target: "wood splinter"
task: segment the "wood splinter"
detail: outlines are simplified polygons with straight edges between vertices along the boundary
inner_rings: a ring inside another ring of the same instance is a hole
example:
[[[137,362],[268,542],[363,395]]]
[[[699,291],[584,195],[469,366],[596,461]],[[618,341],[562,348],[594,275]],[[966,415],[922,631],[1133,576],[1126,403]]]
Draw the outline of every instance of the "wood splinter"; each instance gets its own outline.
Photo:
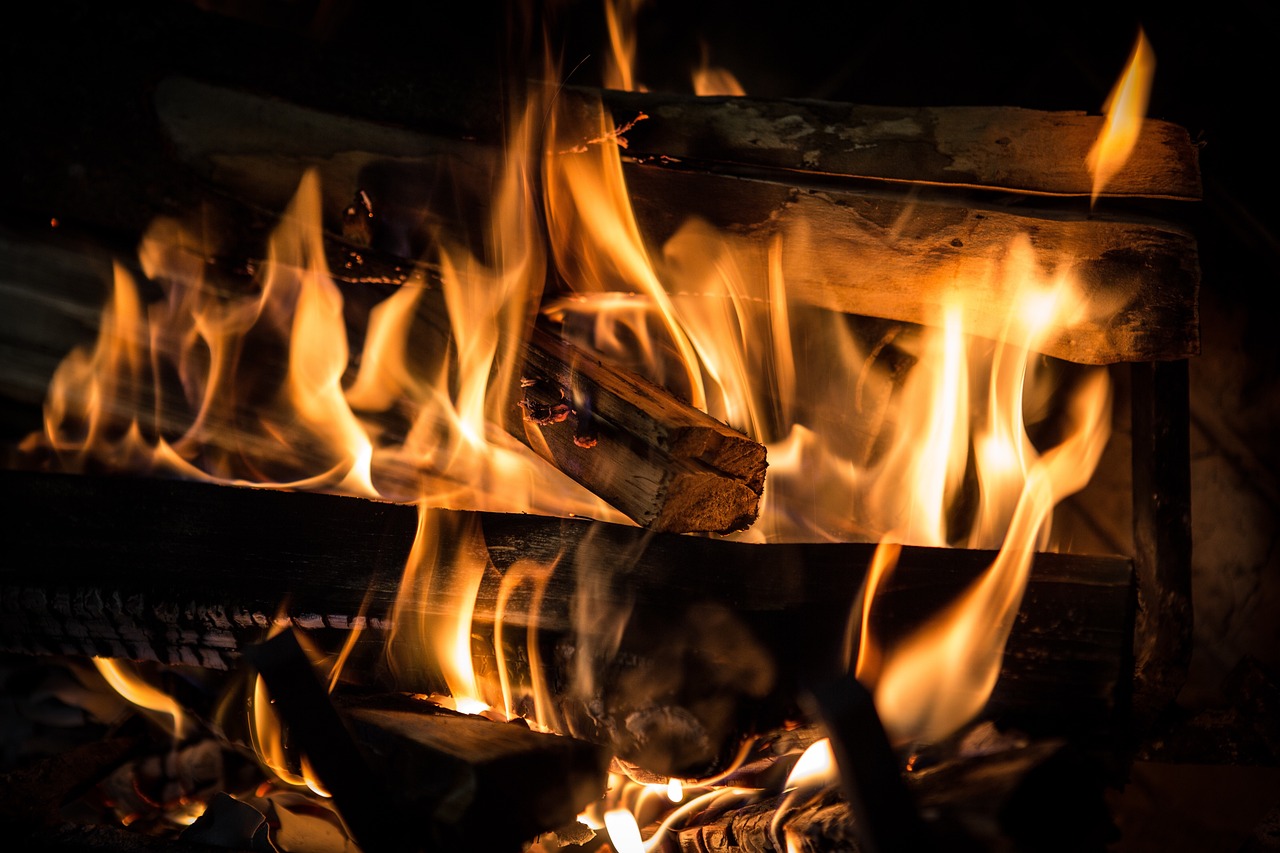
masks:
[[[534,330],[526,349],[519,404],[510,406],[506,429],[563,472],[647,528],[667,532],[730,532],[748,527],[757,518],[766,469],[765,447],[671,395],[668,391],[604,362],[541,329]]]

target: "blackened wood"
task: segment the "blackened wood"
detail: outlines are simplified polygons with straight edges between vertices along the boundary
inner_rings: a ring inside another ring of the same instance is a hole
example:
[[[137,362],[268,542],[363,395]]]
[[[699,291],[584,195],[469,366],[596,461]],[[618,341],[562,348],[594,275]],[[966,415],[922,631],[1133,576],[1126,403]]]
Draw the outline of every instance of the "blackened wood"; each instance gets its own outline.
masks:
[[[1009,107],[890,107],[854,105],[812,100],[769,100],[747,97],[694,97],[680,94],[569,89],[563,94],[567,106],[588,113],[600,98],[619,127],[644,113],[646,117],[627,133],[627,155],[639,159],[669,158],[678,167],[752,176],[774,172],[783,180],[801,175],[831,175],[897,183],[984,188],[1052,196],[1090,196],[1093,181],[1086,167],[1087,154],[1100,133],[1104,118],[1076,112],[1048,112]],[[1201,198],[1197,151],[1184,127],[1150,118],[1145,121],[1133,155],[1107,187],[1106,195],[1183,199]]]
[[[702,531],[728,533],[748,527],[756,518],[765,481],[765,447],[677,399],[665,389],[604,363],[589,353],[536,328],[527,346],[520,376],[527,395],[536,390],[555,398],[508,407],[507,430],[565,473],[646,528],[676,533]]]
[[[856,816],[856,830],[872,850],[887,853],[927,850],[933,845],[914,802],[902,781],[897,760],[875,707],[871,693],[850,674],[814,688],[813,697],[828,735],[839,773],[841,787]]]
[[[142,738],[135,736],[112,736],[77,746],[0,776],[0,828],[7,833],[16,831],[18,827],[33,825],[47,825],[55,823],[60,808],[81,794],[142,746]]]
[[[351,699],[342,704],[343,714],[380,777],[394,786],[396,806],[413,816],[416,843],[427,849],[518,849],[521,844],[574,820],[589,804],[604,795],[609,755],[604,748],[573,738],[531,731],[522,722],[504,723],[473,716],[432,712],[430,703],[416,702],[423,708],[362,706]]]
[[[228,669],[246,644],[259,640],[277,618],[319,636],[366,625],[372,642],[384,637],[418,519],[413,507],[347,497],[234,488],[186,482],[8,472],[0,473],[0,509],[8,521],[11,553],[34,555],[0,564],[0,644],[12,652],[90,654]],[[625,636],[598,687],[609,718],[709,702],[739,704],[735,731],[780,719],[793,708],[801,686],[842,674],[844,628],[875,547],[872,543],[761,545],[666,534],[580,520],[483,513],[446,513],[477,522],[496,572],[487,573],[475,606],[480,624],[493,619],[500,576],[519,560],[556,568],[546,587],[541,612],[512,607],[506,625],[538,624],[547,638],[574,636],[574,596],[590,594],[593,607],[629,613]],[[1030,729],[1106,735],[1116,723],[1117,695],[1129,677],[1131,569],[1127,559],[1044,554],[1037,556],[987,715]],[[888,643],[949,603],[990,564],[994,552],[907,547],[881,599],[882,628]],[[591,631],[583,626],[551,681],[566,685]],[[428,613],[453,613],[462,602],[440,593],[414,607]],[[647,669],[663,677],[635,691]]]
[[[396,808],[387,776],[373,771],[335,709],[291,629],[245,650],[245,656],[261,676],[271,697],[272,708],[288,731],[291,741],[305,754],[361,849],[372,853],[421,849],[403,810]]]
[[[1152,728],[1159,715],[1170,707],[1186,677],[1192,646],[1190,469],[1188,365],[1185,361],[1160,364],[1141,364],[1132,366],[1132,450],[1135,569],[1138,578],[1135,644],[1135,679],[1133,703],[1139,738]]]

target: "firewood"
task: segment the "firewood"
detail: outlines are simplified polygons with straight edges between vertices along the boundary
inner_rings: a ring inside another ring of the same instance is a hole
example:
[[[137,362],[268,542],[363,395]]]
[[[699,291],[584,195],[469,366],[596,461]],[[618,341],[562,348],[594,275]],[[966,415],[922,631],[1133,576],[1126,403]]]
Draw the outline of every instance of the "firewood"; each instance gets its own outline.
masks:
[[[668,532],[712,531],[724,534],[750,526],[757,514],[765,477],[765,447],[696,409],[679,402],[667,390],[613,367],[538,328],[534,330],[526,352],[520,380],[528,391],[550,391],[550,401],[530,402],[527,395],[518,408],[508,407],[508,430],[561,470],[645,527]]]
[[[296,745],[306,756],[364,850],[456,850],[461,844],[487,849],[512,848],[569,821],[603,793],[608,755],[598,747],[575,739],[530,731],[527,727],[463,715],[432,712],[429,702],[391,708],[348,701],[340,717],[291,630],[247,650],[246,655],[261,674],[272,696],[272,703]]]
[[[0,570],[0,645],[11,651],[40,654],[92,654],[230,669],[245,645],[258,640],[278,617],[335,647],[352,627],[364,625],[375,663],[418,521],[412,507],[338,496],[223,487],[186,482],[8,472],[0,476],[0,509],[10,521],[12,553],[40,554],[38,563],[10,559]],[[475,604],[476,631],[493,622],[501,575],[518,562],[555,566],[538,612],[509,607],[502,640],[509,644],[533,622],[549,646],[565,640],[548,681],[569,685],[578,655],[601,643],[573,620],[573,600],[589,591],[598,613],[610,608],[630,613],[617,653],[587,663],[599,673],[597,691],[604,718],[583,705],[574,731],[616,742],[625,755],[644,752],[620,720],[679,716],[706,742],[690,753],[692,765],[709,764],[746,729],[776,725],[793,710],[801,690],[842,673],[844,628],[875,546],[871,544],[761,545],[648,532],[618,525],[489,513],[447,513],[479,525],[491,564]],[[1035,731],[1076,733],[1104,741],[1113,734],[1119,692],[1129,677],[1131,567],[1126,559],[1041,553],[1037,558],[986,714]],[[950,602],[991,563],[993,552],[908,547],[881,598],[879,626],[889,641]],[[414,605],[428,613],[451,613],[462,603],[442,594]],[[407,673],[398,687],[431,691],[440,685],[422,674]],[[731,718],[707,716],[712,708],[736,708]],[[644,687],[646,672],[662,677]]]
[[[511,387],[505,428],[556,467],[643,526],[671,532],[729,532],[747,527],[756,519],[765,473],[765,447],[629,372],[611,366],[544,331],[534,330],[524,350],[524,368],[517,379],[530,387]],[[73,252],[56,239],[25,239],[0,231],[0,245],[16,247],[0,271],[15,287],[0,292],[0,305],[9,308],[0,322],[0,343],[15,356],[0,365],[0,393],[19,402],[37,406],[60,358],[74,346],[89,342],[93,316],[109,279],[110,257],[101,247],[83,243]],[[425,280],[415,331],[416,348],[444,355],[450,343],[450,323],[436,270],[329,239],[330,263],[355,253],[360,259],[339,270],[339,283],[355,312],[362,312],[413,273]],[[563,400],[566,423],[554,425],[519,404],[540,388]],[[230,270],[215,266],[212,271],[236,278],[235,263]],[[273,351],[257,361],[284,357]]]
[[[569,823],[604,792],[609,755],[603,748],[571,737],[531,731],[519,722],[504,723],[473,716],[371,707],[351,707],[349,702],[343,715],[378,771],[404,787],[400,798],[412,812],[425,849],[515,849],[522,842]]]
[[[790,296],[833,310],[915,323],[939,323],[942,303],[961,286],[971,295],[965,326],[971,333],[998,338],[1015,303],[1016,283],[991,274],[1019,235],[1028,235],[1045,276],[1070,268],[1082,287],[1086,314],[1053,327],[1039,348],[1048,355],[1090,364],[1184,358],[1199,351],[1197,242],[1183,226],[1142,215],[1094,215],[1084,205],[1064,206],[1045,197],[1090,193],[1083,153],[1101,122],[1097,117],[1002,109],[909,110],[806,104],[608,93],[610,109],[654,100],[656,117],[629,130],[625,176],[642,232],[651,245],[660,245],[692,215],[764,244],[803,225],[809,236],[784,242],[784,274]],[[358,122],[186,80],[168,80],[159,92],[161,120],[184,165],[255,204],[278,204],[283,182],[318,164],[336,206],[379,181],[379,163],[394,162],[423,181],[456,161],[462,182],[482,185],[475,162],[497,157],[494,149],[481,146],[461,157],[456,143],[421,135],[417,144],[427,155],[405,159],[406,137],[387,138],[385,155],[374,148],[388,131],[375,125],[361,135]],[[868,144],[832,143],[833,150],[858,149],[851,157],[884,158],[870,187],[815,181],[801,169],[736,169],[726,163],[766,163],[809,141],[782,141],[776,125],[812,126],[824,109],[859,116],[851,128],[823,125],[822,136],[867,133]],[[1180,127],[1153,122],[1116,193],[1150,198],[1198,198],[1196,156]],[[711,158],[669,165],[662,146],[684,153],[704,129],[713,139]],[[250,116],[277,146],[269,155],[234,134]],[[395,199],[401,230],[431,215]],[[974,185],[1043,195],[1005,197],[973,192]],[[921,145],[950,152],[921,164],[916,157]],[[569,104],[583,111],[590,100],[580,91]],[[1050,144],[1060,129],[1064,148]],[[1042,185],[1030,176],[1046,169]],[[801,120],[807,106],[819,111]],[[993,124],[979,133],[984,116]]]
[[[618,126],[643,113],[647,118],[627,133],[627,157],[668,163],[673,168],[770,178],[783,183],[821,176],[860,179],[873,183],[989,189],[1045,196],[1090,196],[1093,181],[1085,166],[1088,151],[1098,136],[1105,119],[1080,112],[1049,112],[1001,106],[943,107],[892,107],[855,105],[813,100],[705,97],[666,93],[640,93],[570,87],[560,95],[566,108],[589,116],[601,99]],[[1107,196],[1194,200],[1202,196],[1197,151],[1184,127],[1147,118],[1132,156],[1106,189]]]

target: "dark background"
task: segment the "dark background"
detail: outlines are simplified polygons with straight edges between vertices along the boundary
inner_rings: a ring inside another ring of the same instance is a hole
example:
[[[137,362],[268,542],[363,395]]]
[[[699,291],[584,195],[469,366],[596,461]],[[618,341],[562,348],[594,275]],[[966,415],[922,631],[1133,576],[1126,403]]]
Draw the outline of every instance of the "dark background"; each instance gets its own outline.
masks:
[[[1097,112],[1127,57],[1139,26],[1145,28],[1158,60],[1149,114],[1184,126],[1200,146],[1205,200],[1185,213],[1199,240],[1203,274],[1201,305],[1203,354],[1191,364],[1192,458],[1196,656],[1183,702],[1188,714],[1254,714],[1233,704],[1229,676],[1246,664],[1274,678],[1280,659],[1280,337],[1274,303],[1280,284],[1274,114],[1280,71],[1280,6],[1244,0],[1184,4],[956,3],[938,7],[908,3],[650,2],[640,11],[637,78],[653,89],[689,91],[688,74],[703,54],[736,74],[749,94],[761,97],[809,97],[881,105],[1000,105]],[[35,3],[1,29],[0,78],[4,85],[0,225],[21,229],[49,222],[71,198],[97,193],[119,214],[114,235],[127,248],[165,181],[147,179],[164,158],[148,132],[147,88],[172,72],[258,89],[304,103],[446,134],[486,138],[501,133],[501,94],[526,72],[547,20],[552,43],[571,82],[595,86],[600,80],[605,32],[600,2],[495,3],[283,2],[57,2]],[[1139,765],[1116,807],[1126,850],[1237,850],[1268,808],[1280,804],[1280,780],[1273,767],[1198,767],[1173,756]],[[1276,754],[1257,750],[1234,756],[1235,765],[1274,765]],[[1253,721],[1280,736],[1280,719]]]

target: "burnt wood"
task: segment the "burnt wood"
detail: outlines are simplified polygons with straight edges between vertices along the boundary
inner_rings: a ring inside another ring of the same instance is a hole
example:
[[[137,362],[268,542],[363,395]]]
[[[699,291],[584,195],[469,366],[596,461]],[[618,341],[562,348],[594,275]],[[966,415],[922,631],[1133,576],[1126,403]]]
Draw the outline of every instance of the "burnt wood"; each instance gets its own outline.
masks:
[[[1138,579],[1135,643],[1135,684],[1134,705],[1136,732],[1154,732],[1161,715],[1170,709],[1185,680],[1191,656],[1193,626],[1189,392],[1187,362],[1133,365],[1131,374],[1134,565]]]
[[[392,799],[412,817],[413,837],[419,849],[435,850],[480,849],[513,849],[541,834],[573,822],[576,816],[604,794],[609,756],[604,748],[573,738],[531,731],[521,722],[504,723],[473,716],[435,712],[428,702],[405,702],[396,707],[365,706],[349,700],[340,705],[344,717],[379,776],[394,785],[398,793]]]
[[[259,641],[279,618],[335,646],[354,626],[363,626],[376,665],[417,523],[415,508],[348,497],[223,487],[187,482],[7,472],[0,476],[0,509],[9,521],[11,553],[33,555],[29,560],[8,560],[0,570],[0,644],[7,650],[38,654],[88,654],[230,669],[246,644]],[[564,728],[591,740],[608,740],[656,772],[696,771],[717,762],[720,749],[743,732],[775,725],[792,713],[803,687],[827,681],[842,672],[844,627],[875,547],[872,543],[763,545],[667,534],[580,520],[451,511],[446,516],[479,527],[494,571],[487,573],[476,602],[477,633],[493,619],[502,575],[519,561],[555,567],[536,614],[526,606],[508,608],[502,640],[508,646],[535,620],[549,648],[552,688],[567,692],[579,660],[597,673],[593,702],[565,708]],[[1113,734],[1129,675],[1131,570],[1126,559],[1038,554],[986,715],[1037,731],[1064,731],[1104,740]],[[906,547],[880,602],[881,625],[887,643],[945,606],[987,567],[994,552]],[[633,714],[665,719],[679,710],[698,748],[671,748],[688,760],[648,755],[622,722]],[[595,613],[628,613],[619,646],[609,650],[587,625],[574,630],[573,608],[584,595]],[[453,613],[461,602],[439,592],[411,609],[431,613]],[[400,688],[428,691],[440,685],[423,673],[404,673]],[[347,668],[373,681],[387,678],[368,663]],[[729,719],[705,714],[725,706],[736,709]]]
[[[526,443],[533,451],[645,527],[675,533],[705,531],[728,533],[748,527],[756,518],[765,480],[765,447],[679,400],[665,389],[610,365],[541,329],[535,328],[527,345],[520,379],[526,395],[518,407],[508,406],[507,431]],[[541,390],[550,400],[529,400],[533,392]]]

